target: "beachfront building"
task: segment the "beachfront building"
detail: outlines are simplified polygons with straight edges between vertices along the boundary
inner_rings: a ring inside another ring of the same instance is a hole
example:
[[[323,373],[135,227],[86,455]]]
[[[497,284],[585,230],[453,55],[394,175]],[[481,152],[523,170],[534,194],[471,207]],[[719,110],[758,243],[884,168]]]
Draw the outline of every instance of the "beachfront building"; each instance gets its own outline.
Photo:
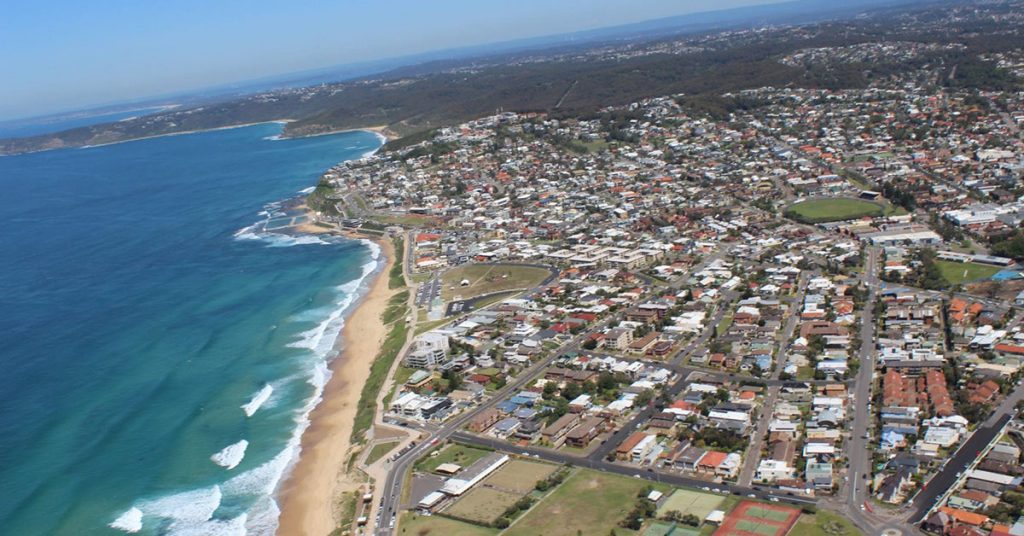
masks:
[[[417,337],[413,343],[411,348],[405,359],[406,365],[411,368],[432,369],[447,362],[449,350],[449,341],[447,336],[439,333],[429,332]]]

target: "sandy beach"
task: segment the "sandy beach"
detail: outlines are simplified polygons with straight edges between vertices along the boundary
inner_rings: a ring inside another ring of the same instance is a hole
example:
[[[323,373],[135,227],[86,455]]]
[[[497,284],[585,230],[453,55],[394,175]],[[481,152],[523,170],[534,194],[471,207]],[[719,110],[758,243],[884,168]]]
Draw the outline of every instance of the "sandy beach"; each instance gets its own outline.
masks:
[[[322,401],[311,414],[311,424],[302,437],[300,458],[279,491],[278,501],[281,507],[278,534],[287,535],[327,536],[336,527],[334,507],[341,493],[358,489],[361,483],[344,474],[350,451],[350,435],[362,387],[368,377],[371,366],[387,333],[380,319],[393,292],[388,287],[388,272],[394,261],[394,251],[391,241],[378,240],[386,259],[384,267],[376,273],[367,293],[347,320],[335,346],[342,352],[331,364],[332,376],[325,388]]]
[[[372,126],[331,130],[309,134],[296,135],[290,136],[286,135],[282,138],[307,138],[331,135],[350,132],[359,132],[357,131],[371,132],[378,135],[382,140],[382,145],[388,141],[398,139],[403,137],[396,132],[392,130],[386,125]]]

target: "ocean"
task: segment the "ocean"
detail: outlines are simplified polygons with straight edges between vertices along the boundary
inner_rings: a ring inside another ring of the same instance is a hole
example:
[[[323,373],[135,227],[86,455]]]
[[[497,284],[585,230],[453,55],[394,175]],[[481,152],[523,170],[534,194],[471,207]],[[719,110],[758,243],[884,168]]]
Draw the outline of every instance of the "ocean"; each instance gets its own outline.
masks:
[[[63,150],[0,158],[0,500],[0,535],[180,534],[272,534],[279,513],[272,494],[297,454],[298,437],[328,375],[326,362],[345,315],[378,265],[376,246],[369,242],[268,232],[262,222],[280,221],[281,202],[314,185],[322,171],[339,161],[358,158],[378,148],[381,140],[370,132],[351,132],[310,138],[277,140],[281,125],[267,124],[74,150]]]

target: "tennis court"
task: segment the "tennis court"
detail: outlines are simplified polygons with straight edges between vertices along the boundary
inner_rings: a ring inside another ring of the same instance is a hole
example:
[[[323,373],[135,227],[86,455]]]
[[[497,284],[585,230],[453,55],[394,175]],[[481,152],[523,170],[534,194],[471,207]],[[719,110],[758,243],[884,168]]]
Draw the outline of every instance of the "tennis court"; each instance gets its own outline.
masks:
[[[790,507],[744,500],[728,515],[720,527],[714,532],[714,536],[784,536],[788,534],[800,516],[800,509]]]
[[[665,501],[658,509],[657,514],[660,517],[671,511],[677,511],[683,514],[691,514],[696,516],[703,521],[710,512],[718,508],[724,500],[722,496],[694,491],[685,489],[677,489]]]
[[[781,522],[786,521],[789,517],[789,513],[770,509],[757,506],[747,508],[745,515],[749,518],[755,518],[764,519],[777,522]]]

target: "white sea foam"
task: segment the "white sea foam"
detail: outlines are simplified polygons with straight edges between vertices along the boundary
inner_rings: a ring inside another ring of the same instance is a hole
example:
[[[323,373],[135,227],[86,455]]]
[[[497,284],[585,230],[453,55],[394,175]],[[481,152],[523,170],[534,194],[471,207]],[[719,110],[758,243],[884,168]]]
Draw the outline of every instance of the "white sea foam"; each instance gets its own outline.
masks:
[[[200,524],[195,525],[183,526],[173,529],[168,532],[168,536],[246,536],[248,533],[246,527],[248,514],[241,514],[240,516],[230,519],[225,520],[217,519],[212,519]]]
[[[258,392],[253,395],[249,402],[241,406],[242,411],[243,410],[247,417],[252,417],[268,399],[269,399],[273,392],[273,387],[269,384],[265,384]]]
[[[242,228],[234,234],[235,240],[253,240],[262,241],[268,244],[268,247],[289,247],[301,245],[326,245],[333,242],[314,235],[289,235],[277,233],[264,232],[262,229],[262,224],[255,224]]]
[[[168,536],[245,536],[247,532],[248,513],[229,519],[214,519],[213,515],[220,506],[223,495],[220,486],[211,487],[174,494],[151,500],[140,501],[111,524],[110,527],[132,533],[139,532],[143,528],[142,520],[144,516],[158,519],[163,529],[162,533]],[[269,536],[273,532],[261,532]]]
[[[168,528],[170,532],[189,529],[203,524],[212,519],[213,514],[221,504],[222,494],[220,486],[215,485],[208,488],[197,489],[139,502],[136,506],[144,515],[159,518],[170,522]]]
[[[300,194],[308,194],[313,192],[316,188],[316,186],[313,186],[303,189],[298,192]]]
[[[298,340],[288,344],[287,346],[293,348],[298,348],[310,350],[326,350],[321,346],[326,342],[331,343],[335,337],[331,337],[333,331],[339,331],[343,325],[343,314],[345,309],[351,302],[353,298],[347,297],[338,302],[338,307],[334,308],[325,319],[312,328],[298,334]]]
[[[143,515],[142,511],[135,507],[132,507],[121,515],[116,520],[109,524],[110,527],[130,533],[134,533],[138,532],[143,528],[142,519]]]
[[[262,388],[244,408],[251,405],[254,410],[272,404],[269,393],[261,405],[254,404],[266,390],[271,393],[277,388],[282,390],[285,384],[297,380],[304,381],[313,387],[313,392],[301,407],[295,410],[295,426],[284,448],[272,458],[258,466],[238,474],[219,485],[173,494],[155,499],[138,501],[133,507],[139,514],[127,512],[117,519],[134,520],[134,516],[159,519],[169,536],[211,535],[216,536],[272,536],[276,533],[280,511],[273,495],[282,481],[297,461],[301,451],[301,437],[310,424],[309,415],[322,400],[323,391],[331,375],[328,363],[333,354],[333,343],[344,325],[344,314],[364,289],[368,277],[376,268],[381,255],[380,247],[370,241],[363,241],[370,251],[370,260],[362,266],[362,273],[358,279],[336,287],[339,297],[333,308],[318,310],[327,317],[314,328],[303,333],[292,346],[308,350],[309,365],[305,374],[284,378]],[[233,500],[252,501],[244,514],[230,519],[214,519],[213,515],[221,505],[224,496]],[[238,448],[240,442],[226,448],[215,456],[234,450],[239,451],[238,462],[244,455],[245,447]],[[257,234],[257,225],[237,232],[236,237],[248,233]],[[136,525],[124,524],[131,529]]]
[[[235,468],[244,458],[246,450],[248,446],[248,441],[243,439],[226,447],[217,453],[216,453],[209,458],[215,463],[230,470]]]

